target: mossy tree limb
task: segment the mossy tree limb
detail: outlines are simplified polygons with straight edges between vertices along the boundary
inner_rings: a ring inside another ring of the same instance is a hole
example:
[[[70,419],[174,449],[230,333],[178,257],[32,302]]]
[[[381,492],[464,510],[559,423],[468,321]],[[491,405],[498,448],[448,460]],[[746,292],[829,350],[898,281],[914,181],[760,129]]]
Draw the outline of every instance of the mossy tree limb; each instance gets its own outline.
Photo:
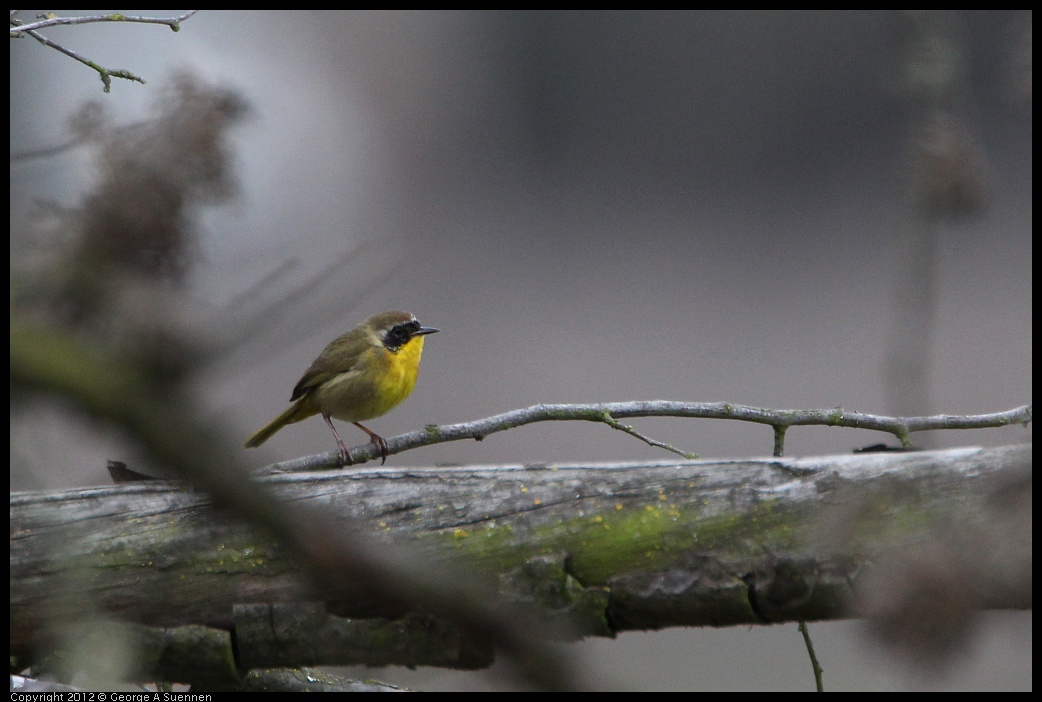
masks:
[[[623,630],[681,626],[750,624],[857,617],[859,580],[890,552],[956,522],[961,536],[988,531],[996,491],[1008,490],[1010,480],[1030,482],[1031,445],[787,459],[404,469],[376,468],[275,476],[262,479],[284,502],[317,507],[351,525],[368,524],[373,541],[393,541],[413,554],[493,585],[504,599],[545,619],[550,638],[613,634]],[[47,493],[18,493],[11,496],[11,649],[25,655],[59,625],[97,616],[157,627],[201,625],[232,631],[242,668],[372,661],[472,667],[492,658],[477,642],[462,641],[432,614],[387,607],[379,592],[346,602],[324,598],[280,545],[212,506],[207,498],[176,483],[155,482]],[[982,607],[1030,607],[1030,576],[1026,588],[1006,571],[1000,583],[990,581],[987,573],[973,574],[974,605]],[[249,628],[247,615],[259,612],[265,626]],[[426,651],[417,641],[426,635],[435,645]],[[1030,574],[1030,532],[1024,553]]]

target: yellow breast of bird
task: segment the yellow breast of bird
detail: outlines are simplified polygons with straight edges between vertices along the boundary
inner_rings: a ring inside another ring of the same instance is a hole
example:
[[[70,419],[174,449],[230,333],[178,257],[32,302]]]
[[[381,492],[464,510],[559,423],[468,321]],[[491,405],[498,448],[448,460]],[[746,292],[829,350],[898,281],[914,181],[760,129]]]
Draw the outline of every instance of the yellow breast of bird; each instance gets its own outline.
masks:
[[[341,421],[358,422],[378,417],[388,412],[410,395],[416,382],[423,343],[423,336],[413,338],[394,354],[381,346],[369,349],[355,368],[335,376],[314,390],[311,395],[314,405],[322,411]]]

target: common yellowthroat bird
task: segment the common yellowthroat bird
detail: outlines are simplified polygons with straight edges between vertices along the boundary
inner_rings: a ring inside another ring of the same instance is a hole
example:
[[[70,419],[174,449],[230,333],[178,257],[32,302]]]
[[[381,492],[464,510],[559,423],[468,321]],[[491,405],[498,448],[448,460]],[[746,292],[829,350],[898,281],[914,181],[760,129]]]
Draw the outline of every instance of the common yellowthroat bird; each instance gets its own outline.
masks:
[[[246,441],[245,448],[258,447],[285,426],[321,414],[335,436],[342,464],[348,464],[349,453],[332,422],[331,417],[352,423],[370,436],[372,442],[378,447],[384,463],[389,449],[384,439],[364,426],[360,422],[384,415],[410,395],[416,382],[425,336],[440,331],[436,328],[424,327],[410,312],[388,311],[371,316],[358,326],[329,343],[310,366],[296,385],[290,398],[293,405]]]

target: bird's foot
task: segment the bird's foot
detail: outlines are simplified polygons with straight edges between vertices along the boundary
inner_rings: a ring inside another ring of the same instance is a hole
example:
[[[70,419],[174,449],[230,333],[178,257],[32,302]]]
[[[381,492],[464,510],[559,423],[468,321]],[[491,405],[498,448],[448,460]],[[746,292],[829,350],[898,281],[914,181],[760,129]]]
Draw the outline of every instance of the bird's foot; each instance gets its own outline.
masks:
[[[350,452],[344,443],[337,436],[337,443],[340,462],[340,466],[343,467],[351,465],[350,458]]]
[[[371,442],[376,446],[380,453],[381,459],[381,465],[385,464],[389,449],[385,440],[380,435],[373,434]]]

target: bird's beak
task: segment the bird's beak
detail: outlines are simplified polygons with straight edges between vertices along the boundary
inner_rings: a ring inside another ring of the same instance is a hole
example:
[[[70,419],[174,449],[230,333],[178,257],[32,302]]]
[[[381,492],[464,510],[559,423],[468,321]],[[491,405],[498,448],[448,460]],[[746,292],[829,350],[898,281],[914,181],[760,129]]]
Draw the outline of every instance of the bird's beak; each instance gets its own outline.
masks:
[[[439,332],[440,330],[436,328],[428,327],[420,327],[412,336],[419,336],[431,334]]]

